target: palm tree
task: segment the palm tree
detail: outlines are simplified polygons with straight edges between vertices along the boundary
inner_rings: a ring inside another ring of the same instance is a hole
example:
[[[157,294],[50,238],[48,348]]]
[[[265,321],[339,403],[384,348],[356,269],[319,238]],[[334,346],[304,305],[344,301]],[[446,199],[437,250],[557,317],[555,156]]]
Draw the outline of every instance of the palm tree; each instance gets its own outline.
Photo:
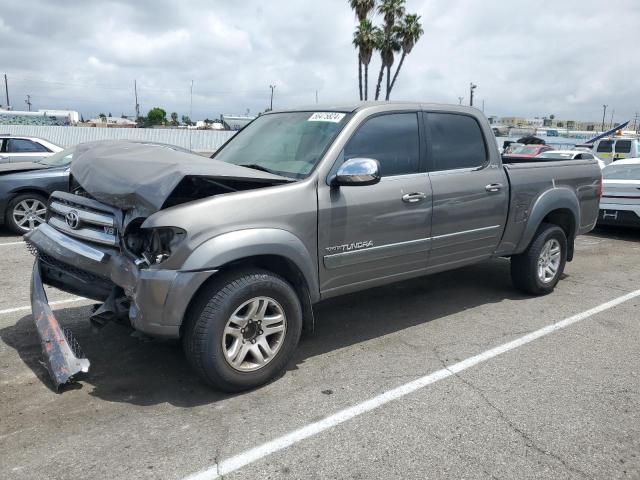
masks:
[[[416,14],[408,14],[396,28],[396,34],[399,39],[402,49],[402,55],[390,85],[387,90],[386,99],[388,100],[406,56],[410,53],[417,42],[424,33],[424,31],[420,22],[420,16]]]
[[[374,26],[370,20],[366,19],[361,21],[357,29],[354,34],[353,43],[359,50],[359,68],[361,73],[362,66],[364,66],[364,90],[362,87],[362,75],[360,75],[360,100],[368,100],[368,69],[372,56],[373,51],[377,44],[380,33],[380,29]]]
[[[173,126],[177,126],[178,124],[178,115],[176,112],[172,112],[170,116],[171,118],[171,123]]]
[[[375,0],[349,0],[349,4],[356,14],[360,24],[364,21],[366,21],[369,14],[375,7]],[[357,39],[360,26],[358,28],[354,34],[353,45],[359,49],[358,58],[359,91],[360,99],[362,102],[363,98],[362,71],[363,64],[361,60],[363,53],[361,46]]]
[[[375,5],[375,0],[349,0],[350,7],[354,10],[360,23],[367,18],[370,12],[374,9]]]
[[[395,23],[404,17],[405,11],[405,0],[382,0],[377,9],[378,13],[384,17],[383,38],[378,42],[378,46],[381,56],[381,67],[377,82],[375,99],[378,100],[380,93],[381,86],[384,70],[387,69],[387,92],[389,91],[390,81],[390,70],[394,60],[394,52],[399,50],[400,46],[395,34],[394,27]]]

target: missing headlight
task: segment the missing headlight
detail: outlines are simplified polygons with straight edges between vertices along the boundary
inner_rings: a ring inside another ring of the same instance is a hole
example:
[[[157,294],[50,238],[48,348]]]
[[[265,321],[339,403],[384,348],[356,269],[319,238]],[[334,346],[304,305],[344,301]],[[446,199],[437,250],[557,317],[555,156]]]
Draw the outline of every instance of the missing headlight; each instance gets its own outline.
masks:
[[[125,244],[128,250],[137,257],[142,257],[147,264],[151,265],[160,263],[169,258],[177,246],[184,240],[186,233],[184,230],[174,227],[162,227],[153,229],[129,228],[125,240]]]

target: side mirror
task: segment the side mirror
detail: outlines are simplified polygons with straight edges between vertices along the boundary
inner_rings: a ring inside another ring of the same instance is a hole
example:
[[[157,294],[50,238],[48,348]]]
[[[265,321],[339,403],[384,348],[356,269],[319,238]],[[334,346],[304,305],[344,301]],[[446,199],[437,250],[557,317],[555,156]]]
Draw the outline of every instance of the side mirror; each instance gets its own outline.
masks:
[[[377,184],[380,180],[380,166],[378,160],[367,158],[353,158],[346,161],[340,166],[334,179],[331,185],[342,186],[363,186]]]

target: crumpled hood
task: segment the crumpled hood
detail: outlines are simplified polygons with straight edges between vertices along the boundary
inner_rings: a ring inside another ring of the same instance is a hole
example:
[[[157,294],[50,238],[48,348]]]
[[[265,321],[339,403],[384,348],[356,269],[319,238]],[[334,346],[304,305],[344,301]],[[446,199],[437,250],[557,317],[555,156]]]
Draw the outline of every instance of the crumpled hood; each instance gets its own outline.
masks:
[[[0,175],[15,173],[33,170],[45,169],[49,167],[46,165],[30,162],[17,162],[15,163],[10,163],[0,164]]]
[[[165,145],[127,141],[83,143],[77,147],[71,167],[71,173],[79,185],[89,194],[100,202],[125,210],[135,210],[138,215],[147,216],[161,209],[172,193],[185,177],[201,177],[211,179],[234,180],[273,184],[291,181],[288,178],[219,161]]]

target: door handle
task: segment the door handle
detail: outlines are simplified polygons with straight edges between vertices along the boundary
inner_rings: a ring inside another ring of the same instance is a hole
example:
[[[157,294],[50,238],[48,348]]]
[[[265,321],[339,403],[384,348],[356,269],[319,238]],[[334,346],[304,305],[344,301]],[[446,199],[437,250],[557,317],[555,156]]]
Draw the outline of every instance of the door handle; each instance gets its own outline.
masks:
[[[488,192],[496,192],[500,191],[503,187],[504,186],[500,183],[494,183],[492,184],[486,185],[485,190]]]
[[[405,194],[402,196],[402,200],[407,203],[416,203],[425,199],[427,195],[425,193],[421,192],[413,192],[415,193]]]

